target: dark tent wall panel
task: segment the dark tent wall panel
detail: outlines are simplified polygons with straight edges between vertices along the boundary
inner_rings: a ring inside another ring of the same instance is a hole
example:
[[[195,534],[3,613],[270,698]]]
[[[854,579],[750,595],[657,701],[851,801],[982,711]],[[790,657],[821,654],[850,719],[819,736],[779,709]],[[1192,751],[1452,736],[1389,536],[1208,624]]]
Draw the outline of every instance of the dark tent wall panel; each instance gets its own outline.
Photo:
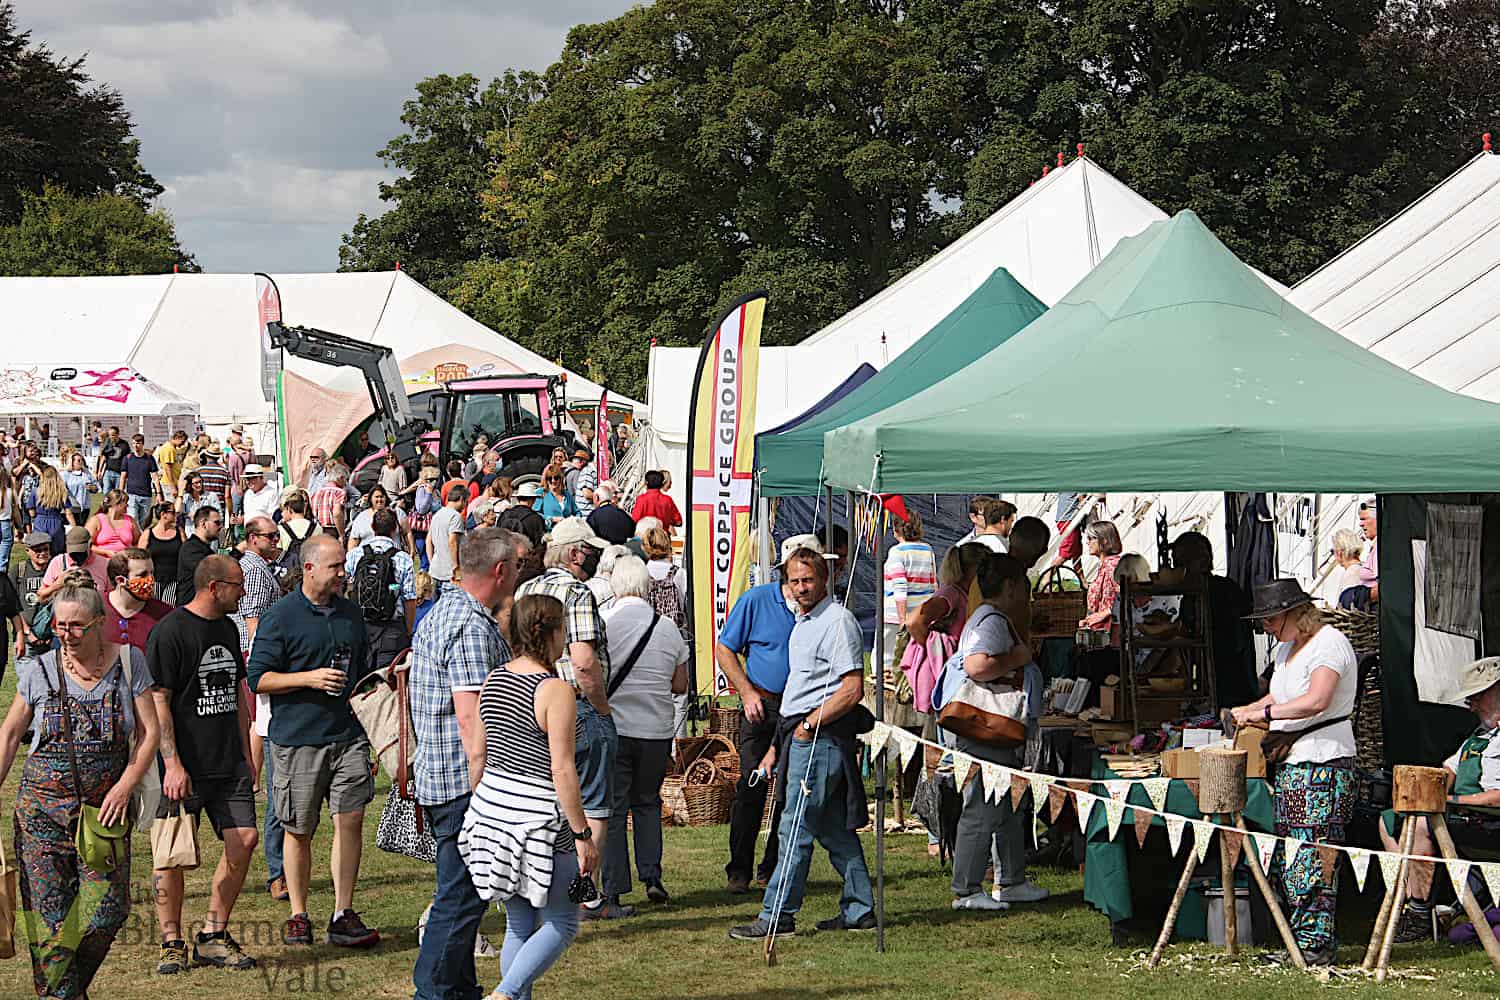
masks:
[[[1479,504],[1484,510],[1481,550],[1482,586],[1480,606],[1483,629],[1482,655],[1500,655],[1500,494],[1447,494],[1381,494],[1378,502],[1381,645],[1385,752],[1387,764],[1439,765],[1477,725],[1476,717],[1464,708],[1419,701],[1414,670],[1414,601],[1424,599],[1414,592],[1414,571],[1411,542],[1427,538],[1427,503]]]

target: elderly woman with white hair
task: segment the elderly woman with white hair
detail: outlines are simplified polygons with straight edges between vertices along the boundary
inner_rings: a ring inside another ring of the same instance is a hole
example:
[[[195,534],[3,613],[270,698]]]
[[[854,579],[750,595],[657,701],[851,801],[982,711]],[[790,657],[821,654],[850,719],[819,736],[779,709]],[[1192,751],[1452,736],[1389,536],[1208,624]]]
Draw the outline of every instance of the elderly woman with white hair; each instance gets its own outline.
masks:
[[[611,585],[611,578],[614,567],[621,557],[631,556],[630,550],[624,544],[610,546],[603,550],[595,574],[586,582],[594,596],[598,607],[601,612],[614,605],[616,597]]]
[[[655,612],[648,600],[651,578],[643,561],[629,554],[618,556],[609,577],[616,602],[604,615],[611,668],[608,696],[619,739],[613,779],[613,801],[602,869],[605,906],[585,914],[607,919],[632,915],[634,909],[619,902],[632,888],[626,827],[629,814],[634,832],[636,870],[651,902],[662,903],[670,898],[662,883],[662,838],[660,789],[671,754],[674,719],[674,695],[687,692],[688,646],[673,621]]]
[[[1336,572],[1337,590],[1340,595],[1350,588],[1362,586],[1361,571],[1363,551],[1363,538],[1361,533],[1351,528],[1342,528],[1334,532],[1332,539],[1332,554],[1339,568]]]

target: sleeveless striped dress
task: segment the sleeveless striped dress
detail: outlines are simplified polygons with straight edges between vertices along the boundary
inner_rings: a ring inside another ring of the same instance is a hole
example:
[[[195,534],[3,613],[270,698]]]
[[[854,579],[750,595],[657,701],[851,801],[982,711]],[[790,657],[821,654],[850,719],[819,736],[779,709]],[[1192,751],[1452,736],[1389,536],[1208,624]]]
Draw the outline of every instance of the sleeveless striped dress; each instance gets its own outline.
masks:
[[[572,831],[562,814],[553,782],[547,737],[535,720],[536,688],[551,675],[512,673],[502,668],[490,673],[481,690],[479,712],[486,736],[486,769],[472,797],[458,837],[458,846],[478,895],[486,901],[521,896],[538,909],[545,906],[552,879],[554,854],[574,852]],[[580,719],[575,739],[583,737]]]

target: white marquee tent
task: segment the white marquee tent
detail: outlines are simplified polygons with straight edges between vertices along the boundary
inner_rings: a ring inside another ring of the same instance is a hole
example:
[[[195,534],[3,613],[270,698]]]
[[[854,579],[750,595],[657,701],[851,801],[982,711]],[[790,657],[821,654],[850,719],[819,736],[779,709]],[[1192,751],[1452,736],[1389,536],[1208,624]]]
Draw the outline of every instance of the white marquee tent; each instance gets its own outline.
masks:
[[[235,421],[254,428],[259,451],[271,451],[277,436],[277,409],[263,398],[260,381],[261,356],[254,275],[174,274],[126,277],[0,278],[0,312],[10,318],[10,327],[0,351],[0,365],[8,366],[37,356],[39,344],[46,344],[49,358],[104,359],[108,364],[132,367],[198,404],[204,424],[217,435]],[[567,370],[486,328],[400,272],[276,275],[286,323],[316,327],[394,348],[398,361],[445,348],[496,358],[514,370],[556,375]],[[288,358],[285,371],[320,387],[347,388],[350,382],[340,369]],[[602,387],[575,373],[567,372],[569,400],[598,400]],[[639,405],[612,393],[612,399],[628,407]]]

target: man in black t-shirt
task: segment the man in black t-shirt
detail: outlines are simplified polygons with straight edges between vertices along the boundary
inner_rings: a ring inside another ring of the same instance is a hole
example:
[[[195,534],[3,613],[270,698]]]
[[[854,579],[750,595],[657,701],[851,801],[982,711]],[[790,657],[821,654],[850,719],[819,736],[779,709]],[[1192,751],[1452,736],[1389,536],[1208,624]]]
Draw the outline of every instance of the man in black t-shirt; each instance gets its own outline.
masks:
[[[111,425],[102,447],[96,477],[101,480],[102,492],[106,494],[112,490],[120,488],[122,481],[123,463],[129,449],[121,438],[119,428]]]
[[[32,531],[23,538],[28,558],[12,568],[9,575],[19,599],[21,628],[14,640],[16,659],[39,656],[50,648],[50,641],[37,640],[31,630],[37,608],[43,604],[37,596],[51,558],[51,535],[45,532]]]
[[[154,456],[145,450],[145,437],[138,433],[132,436],[131,452],[122,459],[121,465],[127,496],[127,512],[138,526],[144,527],[150,523],[150,508],[160,491],[159,478],[159,468]]]
[[[223,514],[216,508],[205,504],[195,511],[193,517],[193,530],[179,549],[176,601],[179,607],[187,605],[195,595],[196,570],[201,561],[215,552],[217,542],[223,527]]]
[[[243,953],[228,931],[228,922],[258,840],[255,797],[249,761],[249,710],[241,682],[246,676],[237,627],[228,616],[237,608],[245,584],[239,564],[227,556],[209,555],[197,563],[194,599],[165,617],[150,633],[146,652],[155,682],[154,697],[161,724],[162,796],[157,818],[175,816],[179,807],[195,819],[205,810],[225,849],[214,873],[204,931],[196,935],[190,964],[237,969],[255,968],[256,961]],[[182,935],[183,869],[157,869],[153,875],[157,915],[163,938],[158,974],[176,974],[189,968],[188,950]]]

